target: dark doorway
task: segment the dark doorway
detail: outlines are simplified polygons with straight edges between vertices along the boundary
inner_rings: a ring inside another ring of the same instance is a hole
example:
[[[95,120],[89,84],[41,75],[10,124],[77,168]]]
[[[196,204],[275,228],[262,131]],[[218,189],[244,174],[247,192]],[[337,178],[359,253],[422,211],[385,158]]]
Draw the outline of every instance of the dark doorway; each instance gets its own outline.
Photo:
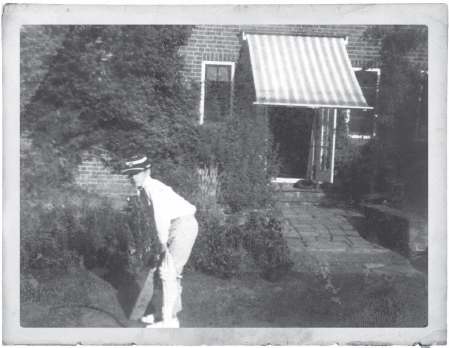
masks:
[[[281,160],[280,177],[299,178],[305,178],[306,176],[311,137],[314,109],[286,107],[270,107],[268,112],[269,116],[269,124],[273,135],[274,145],[278,147],[278,153]]]

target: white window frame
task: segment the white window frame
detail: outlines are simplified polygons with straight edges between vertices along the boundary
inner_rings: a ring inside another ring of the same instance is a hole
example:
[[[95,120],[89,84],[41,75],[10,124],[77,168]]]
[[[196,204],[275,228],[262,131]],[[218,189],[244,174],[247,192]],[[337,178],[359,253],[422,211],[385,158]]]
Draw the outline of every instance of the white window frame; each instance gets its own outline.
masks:
[[[227,65],[231,66],[231,104],[230,106],[232,111],[233,102],[234,84],[235,62],[223,61],[203,61],[202,63],[201,80],[201,91],[200,114],[200,119],[199,123],[203,125],[204,119],[204,115],[205,93],[205,81],[206,69],[206,65]]]
[[[381,73],[381,69],[379,68],[372,68],[364,70],[367,71],[372,71],[377,72],[376,94],[376,105],[379,91],[379,85]],[[370,139],[376,136],[375,130],[373,130],[373,135],[357,135],[349,134],[349,137],[353,139]],[[363,70],[362,69],[362,68],[357,67],[353,67],[354,72]],[[374,115],[374,123],[378,115],[376,112]]]

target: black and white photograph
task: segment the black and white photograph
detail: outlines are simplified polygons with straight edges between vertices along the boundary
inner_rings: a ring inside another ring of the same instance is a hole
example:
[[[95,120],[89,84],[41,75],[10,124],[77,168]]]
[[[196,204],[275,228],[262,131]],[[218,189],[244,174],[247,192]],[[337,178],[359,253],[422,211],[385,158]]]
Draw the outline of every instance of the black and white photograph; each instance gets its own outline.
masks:
[[[447,345],[447,4],[365,5],[71,5],[7,4],[3,12],[3,324],[3,344],[270,345]]]

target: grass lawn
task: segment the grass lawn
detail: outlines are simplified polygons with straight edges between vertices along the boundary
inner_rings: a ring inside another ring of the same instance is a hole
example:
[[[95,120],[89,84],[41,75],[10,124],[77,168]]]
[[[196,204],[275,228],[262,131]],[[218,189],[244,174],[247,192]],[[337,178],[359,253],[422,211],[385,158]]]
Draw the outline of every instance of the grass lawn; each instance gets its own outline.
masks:
[[[254,274],[228,279],[222,279],[196,272],[186,274],[183,279],[183,310],[179,315],[181,327],[369,327],[425,327],[427,323],[427,279],[425,275],[403,276],[387,279],[377,275],[349,274],[332,274],[331,283],[316,274],[290,272],[278,282],[269,282]],[[25,327],[144,327],[140,323],[126,319],[139,289],[130,276],[105,274],[100,270],[79,269],[69,272],[33,272],[33,277],[22,278],[21,325]]]

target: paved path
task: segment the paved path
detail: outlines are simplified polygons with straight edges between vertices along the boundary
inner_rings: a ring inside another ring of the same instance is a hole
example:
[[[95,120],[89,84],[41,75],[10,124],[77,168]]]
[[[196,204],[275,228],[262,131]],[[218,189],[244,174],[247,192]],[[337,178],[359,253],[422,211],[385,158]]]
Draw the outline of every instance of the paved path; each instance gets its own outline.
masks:
[[[420,273],[411,266],[409,260],[395,252],[370,242],[363,238],[363,215],[356,211],[352,211],[336,208],[328,208],[311,204],[295,204],[281,203],[278,207],[284,218],[283,232],[291,251],[291,256],[295,264],[293,269],[299,272],[310,269],[314,264],[317,268],[326,264],[333,272],[354,273],[363,273],[374,272],[378,274],[397,275]]]

